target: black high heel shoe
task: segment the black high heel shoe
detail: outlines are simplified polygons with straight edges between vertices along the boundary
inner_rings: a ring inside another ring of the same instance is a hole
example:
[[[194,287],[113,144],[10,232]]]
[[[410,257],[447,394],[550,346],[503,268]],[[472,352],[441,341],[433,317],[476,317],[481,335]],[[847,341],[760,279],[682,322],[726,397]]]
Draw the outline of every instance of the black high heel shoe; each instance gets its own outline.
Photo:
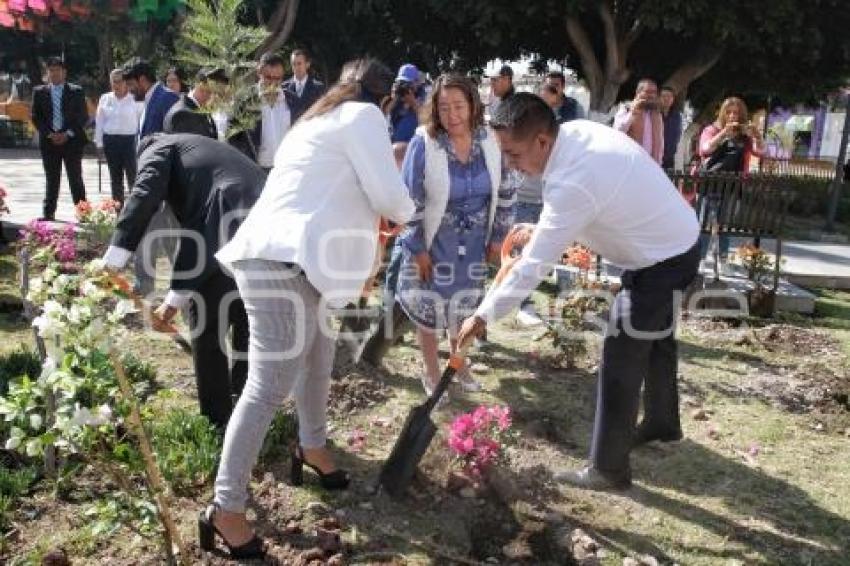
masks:
[[[215,535],[219,537],[228,549],[231,558],[236,559],[261,559],[265,557],[266,553],[265,544],[262,539],[255,534],[253,538],[246,543],[235,547],[230,544],[216,527],[214,523],[214,515],[219,508],[217,504],[213,504],[200,512],[198,520],[199,545],[202,550],[209,552],[215,550]]]
[[[327,490],[342,490],[347,488],[350,482],[350,475],[344,470],[338,469],[328,473],[324,473],[316,466],[306,461],[303,451],[300,445],[294,445],[292,451],[292,461],[290,478],[293,486],[299,486],[303,484],[303,468],[305,465],[312,469],[319,477],[320,483],[323,488]]]

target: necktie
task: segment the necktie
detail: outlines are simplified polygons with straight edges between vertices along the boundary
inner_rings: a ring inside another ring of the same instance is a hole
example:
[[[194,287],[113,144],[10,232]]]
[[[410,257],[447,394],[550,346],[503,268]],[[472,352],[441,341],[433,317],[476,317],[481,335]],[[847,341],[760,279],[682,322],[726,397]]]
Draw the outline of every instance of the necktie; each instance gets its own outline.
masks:
[[[58,132],[62,130],[63,123],[62,112],[62,90],[54,87],[51,91],[52,98],[53,114],[52,119],[54,131]]]
[[[304,81],[298,81],[297,84],[297,96],[300,98],[302,96],[304,85]]]

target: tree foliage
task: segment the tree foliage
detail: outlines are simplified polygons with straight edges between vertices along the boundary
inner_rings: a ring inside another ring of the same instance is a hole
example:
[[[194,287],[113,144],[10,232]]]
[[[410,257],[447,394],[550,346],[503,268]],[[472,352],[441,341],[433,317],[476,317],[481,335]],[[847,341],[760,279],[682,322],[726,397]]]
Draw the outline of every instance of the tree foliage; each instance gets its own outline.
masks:
[[[250,99],[256,80],[256,53],[267,40],[270,35],[264,28],[243,24],[240,19],[245,17],[245,8],[243,0],[187,0],[188,13],[182,24],[178,46],[178,59],[189,65],[193,70],[219,68],[224,70],[229,79],[229,84],[217,92],[217,107],[229,116],[228,135],[253,127],[253,108],[242,102]]]

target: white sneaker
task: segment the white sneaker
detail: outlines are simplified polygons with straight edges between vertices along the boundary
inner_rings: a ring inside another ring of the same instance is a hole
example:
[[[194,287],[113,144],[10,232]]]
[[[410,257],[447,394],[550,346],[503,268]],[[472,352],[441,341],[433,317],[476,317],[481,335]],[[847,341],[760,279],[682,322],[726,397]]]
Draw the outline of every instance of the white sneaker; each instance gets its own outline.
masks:
[[[539,326],[545,323],[543,321],[534,309],[533,305],[528,305],[521,308],[516,315],[516,320],[521,326],[528,327]]]

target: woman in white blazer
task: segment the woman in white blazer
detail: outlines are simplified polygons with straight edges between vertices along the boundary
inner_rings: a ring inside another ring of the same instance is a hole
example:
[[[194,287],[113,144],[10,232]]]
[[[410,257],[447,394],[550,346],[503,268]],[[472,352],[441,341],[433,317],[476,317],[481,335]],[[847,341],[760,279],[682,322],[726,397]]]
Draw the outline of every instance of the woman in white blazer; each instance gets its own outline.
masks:
[[[482,297],[488,262],[498,263],[501,243],[512,224],[516,177],[503,168],[501,154],[493,133],[483,124],[483,109],[475,84],[468,78],[457,75],[443,75],[436,82],[430,97],[428,116],[409,143],[402,169],[402,176],[417,207],[415,218],[401,238],[402,264],[395,296],[409,318],[415,322],[425,368],[423,382],[426,392],[430,392],[439,379],[438,354],[439,334],[448,331],[452,355],[456,349],[454,335],[462,320],[476,308]],[[457,377],[466,388],[477,388],[477,383],[463,370]]]
[[[294,393],[299,422],[299,444],[293,454],[292,482],[301,483],[303,464],[313,468],[325,489],[344,489],[350,481],[346,472],[337,468],[326,446],[326,417],[329,382],[334,354],[334,336],[329,323],[328,310],[356,301],[372,267],[376,249],[378,223],[381,216],[405,224],[416,210],[395,166],[388,130],[377,103],[390,92],[393,74],[375,59],[352,60],[344,67],[339,81],[305,114],[280,145],[263,193],[233,238],[216,256],[233,273],[248,315],[251,336],[248,357],[249,377],[228,425],[215,487],[214,503],[200,514],[199,529],[201,548],[212,549],[216,535],[223,539],[233,558],[259,557],[264,553],[263,543],[254,533],[245,516],[248,480],[273,417],[289,393]]]

